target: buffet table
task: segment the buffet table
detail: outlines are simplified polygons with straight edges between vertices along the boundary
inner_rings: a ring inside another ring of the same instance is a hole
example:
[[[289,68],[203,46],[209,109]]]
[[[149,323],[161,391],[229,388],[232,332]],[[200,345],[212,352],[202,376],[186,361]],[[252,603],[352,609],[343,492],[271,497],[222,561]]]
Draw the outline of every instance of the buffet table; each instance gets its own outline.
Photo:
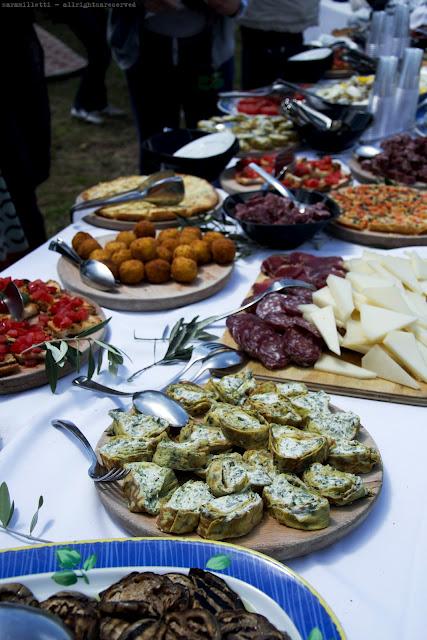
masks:
[[[319,24],[306,30],[304,34],[305,40],[308,42],[319,37],[322,34],[329,34],[335,29],[341,29],[347,27],[349,19],[353,14],[350,2],[337,2],[333,0],[321,0],[320,4],[319,19]]]
[[[334,404],[357,413],[375,440],[382,455],[385,475],[382,493],[367,520],[349,535],[329,548],[288,562],[290,566],[317,589],[339,618],[350,640],[366,638],[412,639],[425,637],[425,622],[423,613],[427,559],[425,548],[427,521],[424,507],[427,485],[425,477],[426,415],[422,408],[333,395]],[[54,417],[73,420],[83,431],[94,446],[110,421],[106,411],[115,407],[125,407],[126,403],[111,397],[101,397],[71,386],[73,374],[60,380],[55,396],[47,386],[18,394],[0,397],[0,481],[6,481],[17,506],[14,527],[27,532],[39,495],[43,495],[44,503],[34,535],[54,542],[103,538],[123,537],[127,534],[111,519],[101,504],[93,483],[87,475],[88,460],[64,434],[51,427],[50,422]],[[173,325],[178,318],[206,317],[235,308],[244,297],[258,273],[261,260],[273,252],[266,250],[236,263],[233,275],[221,292],[204,301],[184,308],[158,313],[128,313],[105,310],[107,317],[111,317],[108,338],[110,342],[124,350],[132,360],[119,374],[119,381],[104,373],[97,379],[111,386],[123,381],[123,388],[131,386],[125,382],[128,374],[153,361],[153,343],[134,341],[134,332],[141,337],[160,336],[166,324]],[[7,275],[42,279],[55,278],[58,257],[44,245],[8,269]],[[308,243],[300,249],[326,255],[358,256],[361,252],[361,247],[323,236],[317,244]],[[170,366],[152,369],[133,383],[134,390],[164,386],[178,369]],[[78,221],[60,234],[68,242],[79,229],[89,231],[95,236],[103,236],[106,232]],[[11,548],[23,544],[18,539],[0,532],[0,548]],[[221,336],[223,323],[211,329]],[[419,253],[427,258],[427,248],[419,248]]]

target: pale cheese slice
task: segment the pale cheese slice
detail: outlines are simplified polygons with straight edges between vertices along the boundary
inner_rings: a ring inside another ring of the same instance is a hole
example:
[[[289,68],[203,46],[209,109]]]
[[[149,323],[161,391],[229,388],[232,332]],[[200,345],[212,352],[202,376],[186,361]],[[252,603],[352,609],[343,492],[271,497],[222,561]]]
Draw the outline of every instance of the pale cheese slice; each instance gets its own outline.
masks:
[[[346,347],[351,349],[353,345],[366,344],[372,344],[366,335],[359,320],[349,319],[346,326],[346,332],[343,341],[342,346]]]
[[[360,308],[362,304],[367,304],[368,302],[368,298],[363,294],[356,291],[353,291],[353,299],[354,305],[356,310],[360,311]]]
[[[424,296],[427,296],[427,280],[420,280],[418,283],[420,287],[421,291]]]
[[[419,389],[420,387],[416,380],[409,375],[401,366],[397,364],[389,354],[379,345],[374,345],[362,358],[362,366],[367,369],[375,372],[380,377],[393,382],[415,389]]]
[[[406,253],[410,258],[411,264],[414,271],[416,275],[419,280],[427,279],[427,263],[425,260],[421,259],[419,255],[414,251],[407,251]]]
[[[417,340],[427,346],[427,329],[425,329],[420,326],[416,322],[413,332]]]
[[[313,303],[320,307],[330,306],[335,307],[335,301],[328,286],[324,286],[323,288],[319,289],[312,294]]]
[[[363,294],[369,302],[374,304],[374,305],[405,314],[412,314],[414,310],[409,305],[406,301],[401,291],[397,287],[394,286],[390,287],[370,287],[363,290]]]
[[[314,369],[325,372],[362,379],[370,379],[378,377],[376,373],[360,367],[348,362],[339,359],[327,354],[323,354],[314,365]]]
[[[389,281],[390,283],[403,290],[404,287],[400,279],[391,274],[380,262],[376,261],[372,261],[371,263],[374,274]]]
[[[378,253],[365,249],[364,249],[362,254],[362,258],[367,261],[381,261],[382,255]]]
[[[405,291],[405,298],[410,309],[410,313],[414,313],[420,318],[427,320],[427,304],[424,297],[420,294],[409,291]]]
[[[369,351],[372,346],[372,343],[368,343],[364,344],[354,344],[350,347],[346,347],[353,351],[363,354],[365,354]]]
[[[344,267],[349,271],[363,274],[372,275],[374,272],[372,268],[366,260],[359,258],[355,258],[344,261]]]
[[[391,280],[375,275],[368,275],[350,272],[346,274],[346,279],[350,281],[354,290],[360,293],[365,289],[371,287],[382,287],[393,286],[393,282]]]
[[[316,326],[329,349],[338,355],[342,354],[341,353],[335,319],[332,306],[326,306],[328,307],[318,308],[309,315],[309,319]]]
[[[315,304],[307,303],[309,304],[302,304],[298,305],[298,309],[300,310],[303,315],[303,318],[309,321],[310,319],[310,314],[314,311],[316,311],[319,307]]]
[[[427,382],[427,366],[417,345],[417,341],[412,333],[401,331],[391,331],[385,338],[383,342],[385,346],[400,363],[404,366],[418,379]]]
[[[417,346],[422,355],[426,365],[427,367],[427,346],[421,342],[419,341],[417,341]]]
[[[392,331],[404,328],[416,321],[416,317],[410,315],[398,313],[390,310],[375,306],[367,305],[362,305],[360,311],[362,328],[368,339],[373,342],[381,339],[387,334]]]
[[[420,292],[420,287],[417,281],[416,275],[409,260],[393,256],[382,256],[381,263],[388,271],[401,280],[404,285],[413,291]]]
[[[352,286],[349,281],[341,277],[331,274],[327,278],[327,284],[334,301],[334,305],[339,311],[339,316],[345,321],[350,317],[354,307],[352,292]]]

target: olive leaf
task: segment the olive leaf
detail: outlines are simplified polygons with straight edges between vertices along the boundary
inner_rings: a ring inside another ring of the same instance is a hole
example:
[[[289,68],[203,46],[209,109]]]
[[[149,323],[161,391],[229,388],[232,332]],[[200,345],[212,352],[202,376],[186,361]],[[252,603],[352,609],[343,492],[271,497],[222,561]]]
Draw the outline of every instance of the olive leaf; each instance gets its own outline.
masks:
[[[206,564],[206,568],[216,571],[221,571],[227,569],[231,564],[231,559],[229,555],[223,554],[218,554],[210,557]]]
[[[53,356],[52,351],[48,349],[46,344],[46,346],[45,369],[49,384],[51,389],[54,394],[57,388],[58,376],[58,368]]]
[[[84,561],[83,566],[84,571],[88,571],[93,568],[96,564],[97,560],[97,556],[96,554],[92,554]]]
[[[52,575],[52,579],[58,584],[62,586],[70,586],[77,583],[78,579],[75,573],[71,570],[66,570],[57,572]]]
[[[107,325],[110,321],[111,317],[103,321],[102,321],[94,326],[82,331],[75,336],[74,339],[78,339],[82,338],[87,337],[97,332]]]
[[[82,559],[81,555],[78,551],[66,547],[66,548],[57,549],[56,554],[59,566],[64,569],[72,569],[80,564]]]
[[[95,371],[95,362],[92,347],[92,345],[89,346],[88,357],[87,372],[87,376],[90,380],[92,378]]]
[[[312,629],[307,639],[308,640],[323,640],[323,635],[319,628],[317,627],[316,627]]]
[[[30,528],[30,533],[31,535],[33,531],[36,525],[37,525],[39,512],[40,508],[43,506],[44,501],[43,496],[40,496],[38,501],[38,505],[36,511],[33,516],[31,521]]]
[[[5,481],[0,486],[0,521],[5,529],[10,522],[14,512],[14,503],[15,502],[11,501],[8,487]]]

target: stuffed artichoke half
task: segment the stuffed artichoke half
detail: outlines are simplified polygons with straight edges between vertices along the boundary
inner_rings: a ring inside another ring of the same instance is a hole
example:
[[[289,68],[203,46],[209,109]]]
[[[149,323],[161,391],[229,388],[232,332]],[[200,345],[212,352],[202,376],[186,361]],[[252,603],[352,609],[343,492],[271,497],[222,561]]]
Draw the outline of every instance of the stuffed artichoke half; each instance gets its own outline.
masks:
[[[190,382],[179,382],[179,383],[169,385],[166,390],[166,394],[173,399],[181,404],[188,413],[192,416],[200,416],[205,414],[210,408],[212,403],[215,399],[215,395],[205,388]]]
[[[342,506],[349,504],[354,501],[369,495],[369,490],[364,484],[360,477],[351,473],[343,472],[335,469],[329,465],[323,465],[316,463],[304,472],[303,477],[304,482],[311,488],[324,497],[332,504]]]
[[[263,448],[267,445],[269,434],[269,423],[262,417],[251,411],[246,411],[238,407],[231,406],[224,403],[216,403],[206,417],[207,423],[220,427],[229,441],[236,445],[245,449],[252,449]]]
[[[316,530],[325,528],[329,525],[330,515],[330,509],[328,500],[311,490],[295,474],[281,474],[274,477],[272,484],[263,489],[263,498],[270,514],[281,523],[289,527],[305,530]]]
[[[155,516],[159,511],[161,502],[167,499],[178,486],[178,481],[174,472],[170,469],[163,467],[151,462],[135,462],[124,465],[130,471],[123,481],[123,491],[128,501],[129,510],[133,512],[146,512]]]
[[[201,481],[193,480],[189,480],[175,490],[171,497],[161,505],[157,521],[157,525],[162,531],[170,533],[181,534],[188,533],[196,529],[199,523],[200,513],[201,507],[211,501],[213,497],[205,483]]]
[[[259,495],[251,491],[247,491],[239,494],[234,494],[217,498],[213,500],[201,508],[200,520],[197,532],[202,537],[215,540],[221,540],[227,538],[239,537],[247,534],[261,521],[263,514],[263,505],[262,500]]]
[[[308,433],[288,426],[272,424],[270,434],[270,449],[273,453],[274,461],[279,471],[293,472],[298,473],[302,471],[314,462],[322,462],[326,460],[329,450],[329,446],[327,438],[321,435]]]

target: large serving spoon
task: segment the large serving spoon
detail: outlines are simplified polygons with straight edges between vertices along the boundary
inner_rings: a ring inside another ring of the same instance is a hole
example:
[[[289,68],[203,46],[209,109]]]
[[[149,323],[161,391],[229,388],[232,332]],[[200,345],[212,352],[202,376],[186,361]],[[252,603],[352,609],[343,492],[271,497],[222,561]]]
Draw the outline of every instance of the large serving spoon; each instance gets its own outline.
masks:
[[[56,240],[52,240],[49,245],[49,250],[55,251],[73,262],[79,268],[81,280],[89,286],[100,290],[111,291],[117,288],[121,284],[115,278],[108,266],[97,260],[89,259],[84,261],[62,238],[57,238]]]
[[[185,426],[189,419],[188,415],[181,405],[169,397],[163,392],[155,390],[147,390],[136,392],[126,392],[111,388],[91,380],[85,376],[79,376],[73,380],[73,385],[83,389],[102,393],[108,395],[112,395],[124,397],[131,397],[134,407],[141,413],[165,419],[171,426],[178,427]]]
[[[24,304],[22,296],[20,291],[13,281],[10,281],[4,289],[0,293],[0,302],[3,302],[6,306],[10,314],[14,320],[18,321],[22,319],[24,312]]]
[[[249,168],[256,172],[282,196],[291,200],[295,205],[301,213],[304,213],[305,207],[286,186],[265,170],[254,162],[249,163]]]
[[[360,145],[356,147],[353,153],[355,157],[362,159],[371,159],[375,157],[381,153],[381,149],[373,145],[366,144],[364,145]]]
[[[106,198],[98,198],[84,201],[74,205],[71,209],[71,213],[84,209],[118,204],[135,201],[146,200],[153,204],[167,206],[172,206],[180,203],[183,199],[185,195],[185,188],[182,176],[171,175],[154,181],[150,180],[149,184],[145,181],[140,184],[136,189],[129,190]]]
[[[189,378],[190,381],[194,381],[207,371],[214,371],[221,375],[226,375],[240,368],[247,361],[247,356],[243,351],[227,348],[227,350],[217,353],[212,354],[209,358],[207,358],[197,372]]]

